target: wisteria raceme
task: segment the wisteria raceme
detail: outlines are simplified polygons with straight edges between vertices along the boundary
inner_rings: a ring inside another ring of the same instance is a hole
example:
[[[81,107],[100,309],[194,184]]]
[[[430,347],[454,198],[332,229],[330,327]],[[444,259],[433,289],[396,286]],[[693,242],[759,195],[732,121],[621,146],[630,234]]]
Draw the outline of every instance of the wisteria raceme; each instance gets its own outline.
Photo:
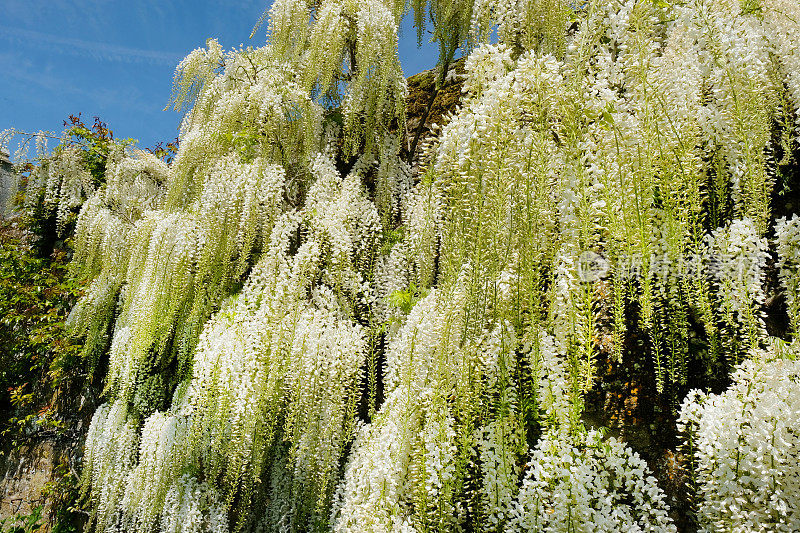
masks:
[[[220,72],[205,82],[203,91],[199,94],[191,113],[187,114],[181,126],[181,147],[171,168],[172,175],[165,205],[167,209],[185,209],[199,198],[205,179],[224,156],[237,152],[245,165],[260,155],[263,164],[281,164],[291,180],[307,176],[309,157],[320,149],[319,142],[322,114],[321,109],[296,82],[291,64],[276,56],[271,47],[249,48],[224,54]]]
[[[798,295],[800,291],[800,218],[796,215],[789,219],[783,218],[778,220],[775,229],[777,240],[777,248],[779,275],[786,300],[789,316],[792,322],[793,332],[796,339],[800,333],[800,299]]]
[[[565,33],[569,12],[575,6],[561,0],[549,0],[542,2],[527,0],[508,2],[493,0],[475,0],[471,20],[479,39],[485,38],[496,25],[498,35],[502,41],[526,49],[534,49],[538,52],[560,55],[564,52]]]
[[[402,107],[407,90],[397,56],[397,33],[399,19],[396,6],[400,2],[388,2],[388,6],[379,1],[370,0],[362,4],[356,15],[356,46],[355,53],[350,59],[352,65],[356,65],[358,74],[352,81],[343,102],[346,129],[352,142],[363,138],[368,151],[375,143],[374,136],[380,137],[388,133],[389,123],[383,121],[387,118],[394,117],[402,123],[404,119]],[[380,121],[374,120],[379,117],[385,119]],[[366,116],[367,122],[362,123]]]
[[[433,183],[422,183],[402,197],[402,208],[403,228],[402,239],[392,245],[388,253],[378,257],[374,268],[375,290],[379,298],[373,307],[379,319],[397,325],[401,310],[388,304],[394,295],[402,292],[412,286],[424,291],[435,284],[437,271],[437,257],[441,235],[442,207],[441,193]]]
[[[555,230],[553,222],[559,188],[554,179],[561,166],[561,158],[549,156],[556,151],[552,135],[547,129],[548,112],[555,103],[548,93],[560,84],[559,64],[551,57],[537,58],[531,54],[520,58],[520,71],[510,71],[510,53],[504,46],[478,48],[468,63],[475,61],[474,72],[464,83],[474,91],[473,99],[466,102],[463,110],[441,132],[436,151],[434,187],[442,191],[442,213],[439,267],[439,283],[446,284],[455,280],[467,262],[475,276],[468,282],[473,285],[473,305],[480,308],[498,303],[491,301],[496,281],[503,271],[514,272],[515,307],[510,314],[537,313],[541,300],[535,297],[543,283],[540,265],[552,257],[558,239],[552,238]],[[509,167],[505,163],[507,157],[518,161]],[[495,308],[498,315],[505,311]]]
[[[307,2],[295,0],[276,0],[268,11],[263,14],[260,23],[267,17],[269,21],[271,42],[280,55],[291,56],[304,52],[309,36],[309,21],[311,13]],[[323,7],[323,9],[336,9],[340,4],[334,4]],[[319,28],[326,28],[327,24],[319,24]],[[321,15],[317,18],[326,19],[326,15]],[[330,34],[325,37],[338,37]]]
[[[570,420],[571,400],[569,390],[570,385],[563,350],[558,345],[553,337],[540,330],[538,338],[526,339],[526,343],[533,345],[525,347],[528,351],[533,350],[532,358],[536,372],[538,385],[537,398],[537,404],[543,424],[547,427],[558,428],[566,421]]]
[[[656,532],[675,532],[676,529],[666,511],[665,496],[653,477],[649,475],[646,463],[626,446],[613,438],[605,439],[596,431],[591,430],[572,435],[554,431],[542,437],[531,457],[528,470],[513,508],[509,531],[522,532],[528,531],[579,532],[601,531],[610,533],[619,531]]]
[[[338,531],[380,531],[404,528],[446,530],[453,528],[466,514],[481,513],[496,530],[504,523],[504,508],[511,499],[518,473],[516,466],[523,438],[516,408],[516,393],[509,375],[515,364],[510,360],[517,342],[508,336],[509,327],[502,327],[487,333],[472,347],[457,348],[466,315],[466,295],[461,288],[452,294],[430,293],[413,308],[407,322],[389,342],[385,379],[387,399],[373,422],[361,430],[348,463],[334,515],[334,528]],[[471,461],[474,449],[487,484],[477,508],[469,508],[457,499],[463,492],[465,471]],[[486,394],[484,407],[498,410],[482,428],[475,427],[477,410],[473,403]],[[469,367],[479,368],[485,377],[483,383],[471,383]],[[455,425],[456,412],[460,423]]]
[[[311,241],[316,240],[320,246],[327,246],[329,257],[329,267],[324,273],[324,281],[336,290],[352,297],[364,296],[364,281],[358,269],[368,264],[382,227],[375,205],[365,197],[361,180],[357,172],[353,172],[343,179],[340,178],[331,160],[324,156],[318,156],[314,161],[312,168],[317,178],[306,199],[306,211],[314,216],[310,222]],[[346,309],[350,305],[355,305],[357,301],[354,297],[349,305],[344,301],[339,301],[344,310],[352,315],[352,310]]]
[[[365,340],[361,328],[342,321],[334,320],[330,313],[322,311],[305,315],[295,329],[295,336],[290,356],[290,365],[285,386],[288,390],[288,406],[286,416],[285,438],[292,443],[289,453],[289,463],[292,468],[292,491],[284,496],[291,501],[292,519],[297,524],[307,524],[307,529],[317,529],[327,525],[331,494],[336,485],[339,463],[345,447],[349,443],[354,431],[359,379],[366,352]]]
[[[269,32],[274,46],[280,58],[297,65],[302,85],[307,91],[314,91],[325,100],[341,105],[345,133],[343,141],[346,153],[353,156],[361,148],[367,153],[375,151],[390,132],[392,121],[404,122],[403,104],[406,93],[406,85],[397,55],[397,34],[399,21],[405,4],[396,0],[374,0],[358,3],[335,0],[309,3],[304,0],[282,0],[274,3],[269,11]]]
[[[175,87],[174,102],[175,107],[179,109],[186,105],[192,105],[207,81],[213,77],[223,58],[223,52],[222,48],[216,39],[209,39],[206,43],[206,48],[196,48],[177,65],[174,83]]]
[[[701,526],[710,531],[742,532],[763,531],[785,532],[796,531],[800,525],[800,472],[796,458],[800,449],[800,437],[797,432],[800,422],[800,378],[800,365],[797,360],[773,359],[767,355],[743,362],[735,371],[732,386],[721,394],[707,394],[696,390],[689,393],[683,404],[679,420],[680,428],[685,432],[694,467],[693,475],[698,486],[698,509]]]
[[[376,179],[375,203],[380,213],[385,226],[389,227],[393,225],[394,220],[399,218],[402,214],[402,204],[408,197],[414,186],[411,167],[398,156],[400,149],[401,138],[390,134],[379,149],[378,157],[375,163],[378,167],[375,179]]]
[[[98,531],[112,530],[118,525],[119,515],[117,510],[124,495],[127,477],[135,465],[139,436],[134,422],[129,420],[125,402],[103,403],[93,415],[85,444],[82,479],[82,491],[84,495],[88,494],[93,510],[91,517]]]
[[[110,350],[108,388],[127,400],[131,400],[137,389],[137,384],[147,378],[151,371],[145,364],[151,349],[160,357],[167,357],[167,343],[174,327],[173,323],[185,306],[187,295],[185,289],[193,280],[193,266],[198,235],[197,221],[194,217],[181,214],[168,215],[157,211],[149,213],[137,227],[131,243],[132,250],[126,277],[125,297],[121,313],[116,322]],[[161,287],[169,287],[167,291],[158,290]]]
[[[157,209],[162,205],[166,188],[170,179],[169,168],[164,162],[148,152],[142,151],[136,151],[131,154],[117,153],[111,155],[112,159],[106,171],[106,179],[105,190],[102,197],[108,208],[128,222],[133,223],[142,217],[145,211]]]
[[[74,240],[75,251],[71,265],[72,272],[79,277],[92,280],[87,293],[72,310],[67,322],[77,336],[84,338],[84,353],[92,360],[91,369],[99,355],[108,345],[108,330],[118,303],[118,296],[125,280],[129,257],[129,236],[146,211],[157,209],[162,204],[169,171],[167,165],[150,154],[141,152],[128,156],[118,147],[108,160],[105,185],[100,187],[82,206],[77,219]]]
[[[765,11],[765,20],[767,32],[767,37],[782,66],[783,83],[787,85],[787,92],[794,110],[784,110],[789,113],[794,112],[794,124],[800,124],[800,60],[797,56],[796,51],[800,45],[800,28],[796,22],[800,16],[800,6],[789,0],[768,0],[764,3]],[[798,142],[797,136],[792,135],[792,141]]]
[[[437,292],[432,292],[414,307],[406,323],[389,348],[385,381],[388,392],[383,406],[372,423],[362,428],[354,444],[337,498],[333,526],[335,531],[375,531],[412,530],[414,518],[411,503],[414,494],[407,493],[407,476],[411,474],[416,454],[423,454],[422,467],[418,472],[425,484],[422,488],[426,494],[437,494],[438,487],[446,484],[448,480],[442,478],[441,468],[448,466],[440,463],[451,453],[442,454],[436,441],[426,442],[420,448],[412,445],[425,425],[423,415],[426,406],[431,405],[442,408],[441,402],[436,401],[436,390],[431,387],[428,372],[435,373],[438,367],[437,360],[440,343],[445,347],[449,344],[440,337],[446,332],[448,317],[440,310],[441,300]],[[444,450],[448,449],[448,441],[452,442],[453,433],[447,430],[447,412],[431,415],[431,422],[445,431],[435,431],[430,437],[444,440]],[[439,458],[432,464],[424,459],[428,449]],[[434,498],[430,505],[441,505],[446,503]]]
[[[83,152],[79,146],[67,144],[54,151],[49,157],[45,157],[41,164],[34,169],[25,188],[26,193],[26,207],[32,208],[39,202],[45,214],[55,216],[56,230],[59,236],[63,235],[72,212],[81,206],[84,201],[93,193],[97,185],[85,162]]]
[[[168,495],[175,488],[170,488],[170,484],[180,477],[186,463],[186,443],[188,425],[186,416],[182,413],[177,414],[156,412],[146,419],[142,428],[138,453],[138,462],[126,477],[124,489],[125,493],[120,505],[124,511],[123,518],[124,529],[147,531],[153,529],[158,520]]]
[[[480,453],[482,476],[482,493],[485,513],[487,517],[486,530],[501,530],[510,516],[509,510],[514,499],[520,473],[518,458],[524,448],[522,444],[523,435],[516,417],[511,414],[498,418],[480,429],[477,439],[477,449]]]
[[[91,282],[78,302],[74,305],[67,318],[66,325],[72,334],[83,339],[82,353],[87,359],[89,372],[94,372],[100,356],[109,346],[110,342],[108,330],[117,314],[125,274],[117,272],[108,272],[100,275]]]
[[[415,275],[415,281],[418,287],[429,287],[434,285],[436,270],[435,266],[441,230],[442,212],[442,202],[441,193],[432,182],[429,186],[422,185],[406,198],[407,205],[404,211],[405,225],[409,250],[407,260],[411,262]]]
[[[725,171],[718,174],[714,194],[722,197],[723,203],[726,190],[730,192],[735,217],[752,219],[760,233],[765,233],[769,215],[769,192],[772,184],[765,165],[765,148],[769,142],[771,114],[775,109],[776,88],[769,74],[769,48],[762,23],[752,12],[746,14],[740,4],[724,0],[700,0],[694,3],[695,19],[700,31],[701,42],[708,51],[707,61],[704,65],[714,97],[707,107],[707,126],[716,150],[715,157],[725,158]]]
[[[766,335],[765,327],[759,306],[765,301],[763,285],[764,271],[767,260],[767,240],[760,237],[754,222],[748,219],[732,221],[728,227],[715,230],[708,238],[709,267],[718,285],[718,297],[721,303],[720,314],[728,327],[733,338],[735,331],[741,331],[742,339],[731,339],[730,355],[736,359],[742,348],[736,344],[744,344],[744,351],[758,348]]]
[[[108,358],[104,404],[96,410],[87,438],[82,485],[94,530],[138,532],[251,531],[649,531],[676,532],[663,493],[634,449],[589,425],[584,404],[621,369],[647,372],[647,391],[666,406],[714,369],[720,389],[734,364],[733,385],[721,394],[690,392],[681,415],[696,479],[700,525],[710,531],[790,531],[798,529],[797,416],[797,344],[769,336],[763,312],[774,299],[769,249],[777,250],[777,274],[797,338],[800,223],[795,215],[773,222],[774,180],[793,186],[785,171],[796,151],[798,7],[787,1],[690,0],[686,2],[433,0],[412,2],[421,36],[430,18],[443,73],[458,46],[468,50],[461,105],[414,155],[403,112],[407,87],[397,59],[398,28],[407,4],[394,0],[277,0],[267,12],[269,43],[225,52],[214,39],[188,56],[177,69],[174,103],[192,107],[181,124],[180,149],[171,165],[131,149],[112,152],[103,182],[95,184],[76,150],[62,150],[35,170],[30,183],[64,228],[78,208],[73,273],[91,281],[68,319],[95,371]]]
[[[160,524],[160,531],[167,533],[199,533],[203,532],[222,533],[229,531],[227,514],[224,503],[220,501],[214,490],[205,483],[199,483],[189,475],[183,475],[174,484],[167,493],[165,503],[165,512]]]
[[[133,222],[129,222],[116,214],[108,208],[102,196],[98,194],[86,201],[83,205],[79,215],[75,235],[75,253],[72,265],[73,269],[77,274],[90,278],[97,276],[104,268],[119,267],[114,270],[124,271],[127,257],[125,245],[127,235],[133,227]]]

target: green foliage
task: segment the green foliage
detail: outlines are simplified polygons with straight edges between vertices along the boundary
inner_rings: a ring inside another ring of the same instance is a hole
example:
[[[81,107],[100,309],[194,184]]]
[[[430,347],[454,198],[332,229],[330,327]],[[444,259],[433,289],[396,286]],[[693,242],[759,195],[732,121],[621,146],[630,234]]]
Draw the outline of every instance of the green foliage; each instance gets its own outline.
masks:
[[[172,162],[179,149],[179,140],[177,137],[175,140],[164,143],[163,141],[159,141],[154,147],[145,149],[151,154],[168,164]]]
[[[11,441],[28,432],[53,427],[54,406],[42,403],[43,399],[57,393],[83,372],[79,355],[79,347],[65,331],[64,320],[80,293],[80,286],[68,273],[68,249],[57,250],[53,257],[43,258],[37,256],[16,223],[3,222],[0,229],[0,333],[0,434]]]
[[[111,130],[96,116],[91,127],[85,124],[79,116],[71,115],[64,124],[67,128],[59,139],[59,143],[49,154],[44,151],[46,140],[52,137],[44,132],[33,134],[18,133],[23,137],[22,144],[26,146],[35,139],[37,143],[37,157],[34,161],[22,160],[17,162],[19,186],[15,202],[26,214],[25,229],[36,235],[35,244],[38,255],[45,257],[49,256],[62,239],[72,233],[78,209],[91,193],[106,180],[106,166],[112,151],[134,145],[136,141],[131,139],[115,141]],[[12,130],[10,135],[18,134]]]
[[[63,192],[68,185],[67,174],[75,170],[91,178],[85,184],[90,190],[106,182],[108,158],[115,149],[132,144],[130,140],[115,142],[111,131],[96,117],[93,126],[88,126],[77,116],[70,116],[67,130],[56,148],[37,162],[22,163],[20,170],[22,186],[17,202],[23,213],[10,220],[0,220],[0,366],[0,453],[9,453],[14,448],[38,438],[62,439],[66,430],[72,432],[75,428],[66,426],[65,420],[75,415],[75,396],[82,387],[92,387],[80,341],[72,335],[65,319],[83,292],[85,281],[69,266],[73,255],[72,234],[77,212],[84,198],[76,202]],[[53,470],[53,479],[44,486],[42,493],[47,502],[50,531],[66,533],[79,531],[82,517],[75,507],[77,496],[76,478],[67,462],[62,462]],[[37,507],[32,514],[4,524],[14,532],[38,530],[43,521],[43,507]],[[49,183],[41,180],[42,174],[57,168]],[[91,391],[83,390],[84,399],[93,395]]]
[[[33,508],[30,514],[17,515],[1,520],[0,521],[0,533],[35,533],[43,526],[42,517],[43,505],[38,505]]]
[[[49,520],[51,533],[77,533],[83,530],[82,525],[85,521],[85,513],[78,507],[79,493],[79,480],[70,467],[66,460],[62,460],[53,470],[53,480],[46,483],[42,491],[42,495],[48,502],[50,507]]]
[[[89,127],[83,122],[80,113],[76,116],[71,114],[68,121],[64,121],[64,126],[68,128],[64,135],[69,139],[65,144],[75,143],[81,145],[83,153],[83,158],[87,168],[91,174],[95,186],[102,184],[105,180],[106,165],[111,148],[117,144],[114,140],[113,131],[108,128],[107,124],[101,121],[99,117],[95,116],[93,124]],[[132,144],[131,139],[121,141],[121,145]]]
[[[406,315],[410,313],[412,308],[430,292],[425,288],[420,289],[412,282],[408,289],[404,290],[396,290],[387,298],[387,302],[390,306],[398,308]]]

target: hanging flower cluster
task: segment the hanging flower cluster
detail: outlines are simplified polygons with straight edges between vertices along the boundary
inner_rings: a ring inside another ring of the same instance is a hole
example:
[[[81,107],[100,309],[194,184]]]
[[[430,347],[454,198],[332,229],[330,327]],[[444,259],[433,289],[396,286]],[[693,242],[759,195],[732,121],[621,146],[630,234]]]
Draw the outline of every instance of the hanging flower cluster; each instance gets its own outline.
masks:
[[[36,167],[29,180],[26,189],[26,196],[27,208],[41,202],[45,215],[55,215],[57,233],[61,236],[65,230],[68,220],[73,210],[79,207],[95,190],[94,178],[86,167],[83,150],[78,146],[67,145],[62,147]]]
[[[95,530],[149,531],[674,531],[663,493],[636,452],[583,423],[584,395],[595,386],[602,349],[622,362],[631,326],[642,333],[638,364],[654,367],[657,392],[677,391],[688,382],[690,323],[704,330],[709,356],[740,364],[730,389],[720,395],[690,394],[681,416],[696,467],[702,521],[709,528],[742,532],[760,523],[796,529],[796,396],[792,346],[769,338],[760,311],[766,300],[774,143],[792,136],[787,104],[795,102],[793,5],[771,0],[759,7],[730,0],[571,2],[413,2],[417,15],[428,5],[439,44],[447,52],[444,30],[452,23],[451,39],[481,41],[496,27],[500,42],[477,46],[467,58],[462,106],[427,146],[418,177],[399,157],[405,85],[396,57],[397,30],[406,5],[398,1],[277,0],[268,12],[270,44],[224,52],[214,40],[188,56],[176,73],[176,106],[193,105],[182,124],[180,150],[171,166],[145,154],[119,152],[109,165],[105,184],[95,189],[67,185],[68,195],[85,198],[76,233],[75,271],[93,280],[69,320],[95,359],[108,352],[107,402],[96,411],[87,440],[83,485]],[[797,217],[776,224],[779,275],[797,331]],[[601,345],[601,312],[611,315],[610,347]],[[780,358],[768,363],[761,350],[772,344]]]
[[[78,215],[74,237],[75,251],[71,265],[73,273],[79,277],[92,280],[84,296],[72,310],[67,322],[75,334],[85,338],[83,353],[91,360],[90,371],[101,354],[109,346],[108,331],[116,312],[119,294],[125,280],[130,256],[129,238],[137,223],[147,211],[158,209],[163,202],[169,171],[167,165],[150,154],[143,152],[126,155],[121,147],[116,147],[107,162],[106,183],[84,203]]]
[[[117,506],[124,493],[126,477],[135,464],[139,435],[133,421],[128,419],[125,403],[118,402],[113,404],[103,403],[94,414],[86,437],[83,462],[82,489],[85,496],[90,490],[90,499],[93,508],[92,519],[98,531],[105,531],[114,527],[117,517]]]
[[[709,265],[717,286],[717,294],[721,306],[720,314],[727,328],[726,334],[728,342],[726,352],[736,360],[743,349],[736,344],[743,344],[745,352],[759,347],[766,335],[765,326],[759,308],[764,302],[764,271],[767,261],[767,241],[759,236],[754,223],[748,219],[731,221],[730,226],[713,231],[708,237]],[[736,339],[737,334],[742,338]]]
[[[213,489],[209,488],[205,483],[199,483],[189,476],[183,476],[169,491],[166,497],[164,518],[160,522],[161,530],[165,533],[199,533],[203,532],[222,533],[229,531],[226,509],[223,503],[218,500]]]
[[[83,204],[77,220],[74,241],[76,252],[72,268],[82,277],[93,278],[101,272],[115,265],[119,265],[118,272],[125,269],[127,254],[125,245],[128,232],[146,211],[158,209],[162,205],[169,174],[167,165],[146,151],[127,155],[118,148],[107,164],[106,183]]]
[[[785,296],[790,319],[792,323],[793,331],[796,336],[800,333],[800,293],[800,218],[796,215],[789,219],[783,218],[777,221],[775,229],[777,241],[777,248],[779,275]]]
[[[478,40],[484,40],[494,29],[503,42],[525,49],[535,49],[539,52],[560,55],[564,52],[566,27],[571,14],[569,9],[565,9],[565,4],[559,0],[538,1],[524,0],[509,2],[494,0],[475,0],[471,20]]]
[[[384,381],[388,395],[374,421],[361,429],[353,447],[339,492],[334,517],[334,530],[339,531],[414,531],[415,522],[443,529],[453,525],[454,511],[452,500],[456,471],[454,414],[445,400],[453,385],[454,369],[468,362],[462,355],[454,353],[460,324],[463,319],[457,308],[441,308],[445,302],[437,291],[433,291],[414,307],[406,322],[389,347]]]
[[[137,453],[136,441],[128,442],[126,452],[133,457],[123,473],[127,484],[102,503],[108,514],[96,524],[103,529],[113,523],[125,530],[151,531],[157,524],[182,532],[226,527],[227,507],[223,502],[239,499],[240,520],[260,520],[243,512],[251,505],[259,505],[265,512],[263,528],[298,527],[317,529],[327,522],[329,504],[337,478],[342,455],[353,434],[360,379],[366,351],[363,329],[351,319],[369,299],[360,273],[356,269],[362,255],[369,253],[381,227],[377,210],[365,199],[357,176],[340,179],[330,162],[320,155],[312,170],[318,178],[308,193],[307,210],[280,217],[269,238],[265,256],[255,265],[241,294],[227,301],[206,325],[193,354],[191,379],[176,390],[169,412],[156,411],[144,421]],[[118,329],[111,347],[110,371],[122,377],[136,375],[124,365],[136,364],[125,353],[136,340],[127,328]],[[159,403],[149,396],[163,392],[165,383],[122,383],[134,391],[131,402],[135,408]],[[175,264],[151,268],[177,278],[186,261],[170,254],[155,253],[155,257],[171,257]],[[191,225],[177,224],[176,215],[167,215],[152,231],[152,235]],[[275,485],[272,497],[264,500],[253,493],[263,477]],[[298,231],[306,236],[295,255],[289,249]],[[109,438],[99,420],[91,426],[99,439]],[[188,239],[180,235],[149,238],[160,243]],[[189,513],[204,517],[182,526],[180,515]],[[140,317],[130,321],[138,326],[162,323]],[[94,494],[105,480],[86,482]],[[125,397],[120,394],[114,408],[124,410]],[[197,473],[191,478],[180,477],[187,469]]]
[[[800,525],[800,504],[797,496],[800,492],[800,468],[796,459],[800,449],[800,437],[797,430],[800,425],[800,367],[797,360],[759,358],[742,363],[734,373],[732,386],[722,394],[707,394],[697,390],[690,392],[683,404],[678,425],[686,433],[687,449],[694,462],[694,481],[698,487],[698,509],[701,525],[711,531],[747,532],[758,531],[788,532],[797,530]]]
[[[676,530],[665,510],[664,495],[653,477],[649,476],[646,463],[622,443],[612,438],[604,439],[601,433],[591,430],[573,435],[557,432],[549,433],[542,437],[532,454],[524,481],[514,508],[509,531],[519,532],[540,531],[567,532],[575,531],[586,532],[594,531],[611,532],[627,531],[668,533]]]
[[[797,111],[800,107],[800,77],[798,77],[798,59],[795,52],[800,41],[800,30],[797,25],[797,17],[800,13],[800,6],[788,0],[767,0],[764,5],[765,20],[769,29],[768,37],[781,64],[785,82],[794,105],[795,117],[797,118]]]
[[[369,0],[358,3],[339,0],[330,0],[310,3],[304,0],[278,0],[269,11],[269,31],[273,45],[281,58],[297,65],[300,83],[304,89],[335,105],[341,104],[341,121],[344,127],[343,149],[349,156],[379,151],[387,134],[404,122],[404,101],[407,89],[397,55],[397,39],[399,22],[406,3],[396,0]],[[339,91],[346,89],[343,95]]]

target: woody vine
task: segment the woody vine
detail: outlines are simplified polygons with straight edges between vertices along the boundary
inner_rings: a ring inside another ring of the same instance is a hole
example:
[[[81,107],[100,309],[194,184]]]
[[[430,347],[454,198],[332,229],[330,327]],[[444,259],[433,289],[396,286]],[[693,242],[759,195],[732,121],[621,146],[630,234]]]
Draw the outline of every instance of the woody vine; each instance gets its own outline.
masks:
[[[119,144],[110,151],[103,181],[95,183],[76,149],[65,148],[43,158],[27,186],[28,197],[40,199],[60,221],[77,212],[73,273],[91,281],[67,320],[91,372],[104,371],[104,404],[95,412],[85,445],[82,491],[95,531],[677,531],[665,493],[641,456],[587,421],[587,401],[602,383],[600,366],[631,361],[651,372],[654,391],[675,409],[696,526],[707,531],[795,531],[800,529],[800,344],[800,223],[796,202],[800,80],[800,6],[789,0],[466,1],[276,0],[266,14],[267,44],[225,51],[213,39],[180,62],[175,77],[174,106],[186,112],[173,162]],[[397,27],[409,8],[441,48],[439,87],[458,49],[467,52],[462,104],[430,139],[404,138],[406,82],[397,59]],[[767,301],[777,300],[789,326],[778,332],[767,326]],[[726,388],[699,390],[712,373]]]

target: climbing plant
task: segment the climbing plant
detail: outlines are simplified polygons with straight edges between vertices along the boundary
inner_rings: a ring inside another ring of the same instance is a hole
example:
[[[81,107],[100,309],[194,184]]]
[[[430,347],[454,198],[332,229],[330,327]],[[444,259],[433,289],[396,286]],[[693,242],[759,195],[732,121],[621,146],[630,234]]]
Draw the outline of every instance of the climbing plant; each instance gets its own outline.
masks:
[[[792,404],[771,391],[796,394],[799,235],[796,213],[773,214],[776,178],[798,162],[800,7],[788,0],[687,0],[411,2],[420,38],[429,29],[441,52],[436,87],[442,86],[458,49],[467,53],[461,105],[426,142],[401,143],[404,128],[406,85],[397,57],[397,31],[407,3],[385,0],[276,0],[265,14],[267,44],[225,51],[214,39],[190,54],[177,68],[173,103],[185,112],[174,161],[126,148],[110,150],[102,180],[92,180],[92,167],[68,149],[35,172],[57,172],[59,194],[43,195],[62,214],[78,208],[72,271],[91,281],[66,321],[93,370],[107,367],[104,404],[96,410],[86,439],[82,494],[96,531],[677,531],[664,493],[642,456],[593,425],[585,411],[606,370],[633,361],[676,415],[685,440],[690,491],[699,526],[733,532],[764,522],[781,531],[796,529],[800,494],[789,457],[798,450]],[[773,428],[768,483],[751,481],[764,467],[766,428]],[[788,328],[768,328],[767,303],[774,300]],[[723,390],[692,391],[713,371]]]

